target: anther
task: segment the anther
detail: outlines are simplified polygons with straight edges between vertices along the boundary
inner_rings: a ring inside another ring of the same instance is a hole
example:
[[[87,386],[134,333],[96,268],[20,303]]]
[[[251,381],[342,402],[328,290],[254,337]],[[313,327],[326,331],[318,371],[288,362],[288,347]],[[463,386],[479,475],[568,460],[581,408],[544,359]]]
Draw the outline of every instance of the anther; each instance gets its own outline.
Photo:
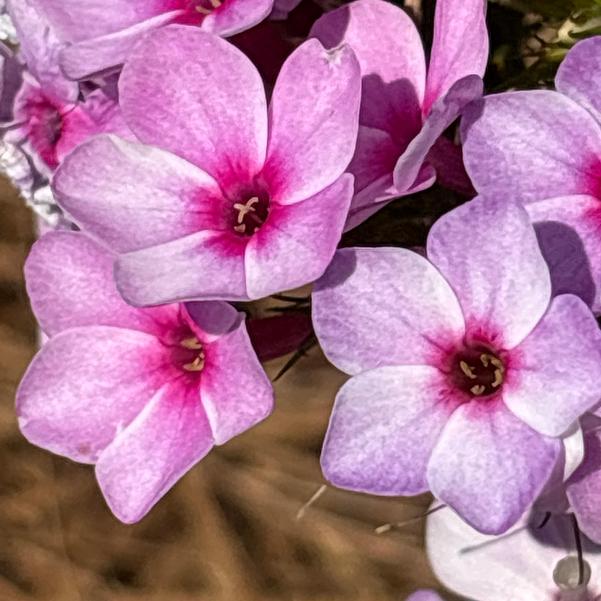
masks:
[[[221,0],[210,0],[211,5],[216,9],[220,7],[222,3]]]
[[[205,358],[204,353],[200,353],[191,363],[184,364],[183,367],[186,371],[199,372],[204,368],[205,362]]]
[[[206,15],[208,15],[212,12],[208,9],[201,5],[196,5],[195,8],[196,11],[201,14]]]
[[[465,361],[460,361],[459,366],[462,371],[468,378],[472,379],[476,379],[477,377],[473,372],[473,368],[468,365]]]
[[[479,396],[483,394],[485,392],[486,388],[484,385],[478,384],[470,388],[470,390],[475,396]]]
[[[198,350],[202,349],[202,345],[196,337],[192,337],[184,339],[180,342],[181,346],[188,349],[193,350]]]

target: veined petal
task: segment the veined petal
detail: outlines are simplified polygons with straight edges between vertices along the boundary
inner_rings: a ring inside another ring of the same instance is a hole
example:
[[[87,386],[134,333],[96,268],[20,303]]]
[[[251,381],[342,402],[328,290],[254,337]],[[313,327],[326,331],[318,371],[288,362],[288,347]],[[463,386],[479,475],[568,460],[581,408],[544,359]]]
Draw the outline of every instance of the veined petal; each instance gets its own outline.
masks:
[[[560,436],[583,414],[601,401],[601,332],[592,313],[582,300],[572,295],[560,295],[553,300],[547,312],[531,333],[513,352],[507,380],[503,388],[503,397],[509,409],[523,421],[539,432],[548,436]]]
[[[551,295],[551,286],[548,268],[541,253],[534,230],[524,207],[505,199],[487,199],[479,197],[446,214],[433,225],[428,236],[427,257],[437,266],[454,290],[462,307],[468,330],[482,335],[500,348],[511,349],[522,341],[533,329],[547,309]]]
[[[427,365],[438,366],[464,335],[464,322],[457,298],[443,277],[426,259],[411,251],[395,248],[358,248],[339,250],[325,274],[316,284],[313,294],[313,321],[316,334],[328,359],[341,370],[353,374],[384,365]]]
[[[456,511],[469,524],[481,532],[491,534],[503,533],[515,524],[540,493],[550,476],[560,453],[561,444],[559,440],[542,436],[522,422],[507,409],[499,397],[462,404],[453,414],[446,425],[432,453],[427,473],[427,479],[433,494]]]
[[[211,450],[214,444],[210,426],[200,399],[198,387],[183,385],[184,380],[180,379],[164,385],[129,426],[119,434],[111,445],[104,450],[96,465],[96,474],[100,487],[111,510],[122,522],[133,523],[142,519],[179,479]]]
[[[161,386],[172,377],[169,360],[164,348],[155,337],[142,332],[102,326],[71,329],[54,336],[43,346],[30,365],[20,385],[17,395],[17,412],[21,430],[29,441],[48,450],[81,462],[93,463],[118,433],[134,419]]]
[[[431,366],[396,366],[373,369],[354,377],[343,386],[337,396],[322,452],[321,465],[326,479],[339,488],[384,495],[418,494],[427,490],[426,469],[432,450],[445,423],[460,401],[454,398],[449,391],[446,375]]]
[[[331,50],[325,50],[318,40],[312,39],[303,43],[284,63],[277,80],[270,105],[269,118],[269,139],[266,164],[262,175],[266,182],[272,199],[279,204],[292,204],[312,197],[336,181],[344,173],[354,153],[358,128],[358,117],[361,92],[361,79],[359,65],[351,48],[345,45]]]
[[[259,172],[263,166],[267,142],[267,116],[265,94],[261,77],[252,63],[240,50],[218,37],[186,25],[169,25],[147,35],[131,53],[120,78],[120,102],[128,125],[142,142],[166,149],[195,164],[218,180],[224,191],[241,181],[247,182]]]
[[[112,135],[102,135],[94,138],[76,148],[63,162],[53,179],[53,189],[60,204],[83,229],[98,237],[119,252],[128,252],[174,240],[204,229],[218,230],[225,229],[229,215],[219,187],[213,178],[189,162],[158,148],[124,140]]]

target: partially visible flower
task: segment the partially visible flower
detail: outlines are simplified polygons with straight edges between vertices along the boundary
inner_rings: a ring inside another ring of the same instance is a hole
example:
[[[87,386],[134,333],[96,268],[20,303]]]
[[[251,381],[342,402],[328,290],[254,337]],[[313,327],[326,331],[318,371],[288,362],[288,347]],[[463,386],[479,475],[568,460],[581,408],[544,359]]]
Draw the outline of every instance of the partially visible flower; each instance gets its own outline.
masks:
[[[444,601],[435,591],[429,590],[419,590],[409,596],[406,601]]]
[[[488,37],[485,20],[486,2],[482,0],[438,0],[436,4],[434,39],[429,66],[427,70],[423,47],[417,29],[408,15],[401,8],[383,0],[357,0],[353,3],[326,14],[316,22],[311,33],[328,47],[334,47],[341,43],[348,43],[356,53],[362,70],[363,84],[358,145],[349,171],[355,175],[355,192],[347,228],[353,227],[371,215],[393,198],[412,193],[431,186],[437,176],[427,156],[434,143],[459,115],[465,105],[482,94],[482,76],[486,66],[488,54]]]
[[[0,40],[9,44],[16,45],[18,41],[16,30],[15,26],[10,16],[7,12],[6,4],[6,0],[0,0]]]
[[[272,10],[274,0],[113,0],[102,2],[95,2],[76,0],[7,0],[14,20],[18,10],[25,18],[20,20],[29,31],[39,27],[40,20],[47,23],[48,37],[59,42],[51,47],[58,48],[61,67],[68,77],[75,80],[82,80],[120,67],[135,44],[146,33],[171,23],[184,23],[221,36],[230,36],[249,28],[266,18]],[[59,64],[53,57],[52,62]]]
[[[551,298],[550,277],[526,212],[519,204],[478,198],[446,214],[430,229],[426,258],[407,250],[390,248],[340,250],[313,292],[313,316],[315,332],[329,360],[352,377],[339,391],[322,451],[322,468],[327,479],[338,487],[384,495],[418,494],[429,490],[480,531],[499,534],[511,526],[542,491],[561,454],[561,439],[576,419],[601,400],[601,333],[588,307],[573,294]]]
[[[316,39],[305,42],[286,60],[276,83],[268,112],[261,77],[247,58],[230,43],[194,28],[172,25],[150,34],[135,48],[120,77],[120,102],[127,125],[142,143],[128,143],[114,136],[98,136],[71,152],[54,177],[54,191],[61,205],[80,227],[106,242],[120,254],[116,264],[117,285],[127,301],[135,305],[151,305],[186,299],[255,299],[312,282],[324,272],[339,242],[352,194],[352,175],[343,174],[352,156],[356,139],[360,93],[359,65],[347,45],[327,52]]]
[[[543,252],[551,267],[554,293],[574,292],[593,307],[596,312],[601,311],[601,37],[595,37],[580,42],[573,47],[560,66],[555,82],[558,92],[546,90],[520,91],[488,96],[470,106],[462,122],[465,164],[476,189],[482,194],[517,200],[524,203],[537,228]]]
[[[287,18],[289,13],[293,10],[300,4],[301,0],[275,0],[273,4],[273,8],[271,13],[270,18],[274,20],[283,20]]]
[[[428,516],[426,527],[426,541],[428,557],[435,574],[446,587],[463,596],[482,601],[595,601],[601,594],[601,548],[583,538],[583,562],[579,562],[573,519],[570,515],[555,516],[548,520],[541,514],[524,515],[507,534],[497,537],[484,535],[469,527],[452,510],[443,509]]]
[[[269,414],[273,400],[272,388],[250,344],[242,316],[225,302],[194,303],[136,310],[122,301],[113,284],[111,254],[80,232],[50,232],[35,244],[25,266],[27,287],[33,309],[48,340],[30,364],[17,392],[17,412],[21,430],[32,443],[79,462],[96,464],[96,476],[110,509],[124,522],[131,523],[141,519],[184,473],[216,446],[247,430]]]

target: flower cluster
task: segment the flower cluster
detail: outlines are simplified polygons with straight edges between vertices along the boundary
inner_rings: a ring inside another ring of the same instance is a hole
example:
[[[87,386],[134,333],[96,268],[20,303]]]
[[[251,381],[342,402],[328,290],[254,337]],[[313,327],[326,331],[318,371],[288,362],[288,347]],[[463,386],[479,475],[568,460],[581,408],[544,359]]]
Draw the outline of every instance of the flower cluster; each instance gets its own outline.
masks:
[[[298,2],[263,0],[8,0],[4,29],[14,27],[20,46],[2,46],[2,166],[28,201],[50,220],[52,228],[34,245],[25,268],[29,301],[47,339],[27,370],[16,396],[20,429],[32,443],[80,462],[92,464],[110,509],[125,523],[139,521],[182,475],[211,450],[263,420],[272,411],[273,389],[259,362],[290,350],[281,337],[300,339],[294,323],[269,324],[272,349],[265,350],[246,330],[243,304],[312,283],[313,332],[329,361],[350,376],[337,395],[320,459],[325,478],[336,487],[378,495],[414,495],[429,491],[447,507],[429,518],[428,547],[437,574],[454,590],[482,601],[556,599],[555,588],[587,600],[601,585],[601,567],[566,555],[558,542],[571,519],[591,540],[601,544],[601,335],[595,316],[601,308],[601,37],[577,43],[559,68],[555,89],[483,95],[483,76],[488,56],[485,0],[438,0],[429,62],[415,24],[404,10],[383,0],[356,0],[323,14],[281,64],[276,81],[269,81],[230,37],[268,18],[283,20]],[[437,181],[464,200],[431,227],[425,249],[341,246],[341,238],[391,201],[431,187]],[[491,564],[498,582],[473,576]],[[460,117],[461,144],[447,136]],[[548,568],[525,568],[535,552]],[[435,592],[422,591],[411,599],[440,599]],[[462,545],[479,549],[465,555]]]

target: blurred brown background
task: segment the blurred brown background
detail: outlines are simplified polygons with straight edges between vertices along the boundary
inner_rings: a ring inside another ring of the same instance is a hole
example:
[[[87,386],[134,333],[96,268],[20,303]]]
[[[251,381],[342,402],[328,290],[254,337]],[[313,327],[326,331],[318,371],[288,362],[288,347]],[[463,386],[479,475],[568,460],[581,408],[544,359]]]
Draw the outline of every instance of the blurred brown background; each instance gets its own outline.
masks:
[[[330,489],[297,521],[296,513],[322,483],[318,456],[331,405],[344,376],[328,365],[317,349],[312,351],[276,383],[277,407],[271,419],[215,451],[176,485],[143,522],[134,526],[121,525],[108,511],[96,486],[92,469],[46,453],[28,444],[18,432],[13,407],[15,388],[36,347],[35,323],[29,308],[22,280],[22,264],[34,238],[32,214],[4,182],[0,187],[0,601],[393,601],[400,601],[417,588],[436,585],[422,548],[423,520],[379,536],[373,530],[382,523],[404,520],[421,514],[430,499],[382,499]],[[268,374],[275,375],[286,359],[267,363]]]

